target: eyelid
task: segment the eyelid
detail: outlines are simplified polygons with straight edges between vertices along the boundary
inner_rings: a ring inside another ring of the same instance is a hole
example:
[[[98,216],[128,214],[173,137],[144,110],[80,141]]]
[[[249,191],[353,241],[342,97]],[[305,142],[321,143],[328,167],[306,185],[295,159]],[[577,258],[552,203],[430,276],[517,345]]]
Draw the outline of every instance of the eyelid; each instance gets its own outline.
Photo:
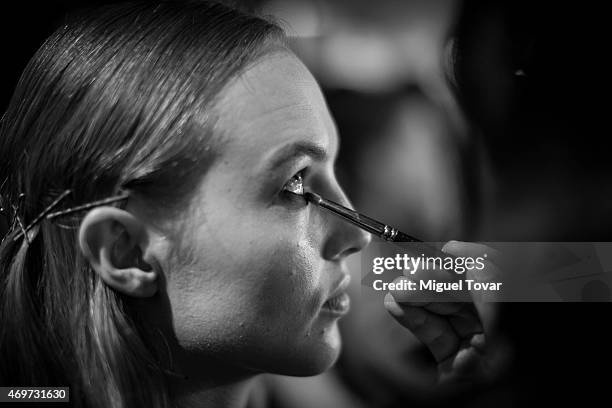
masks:
[[[282,191],[285,191],[300,195],[302,195],[304,191],[304,174],[306,169],[304,168],[294,174],[282,187]]]

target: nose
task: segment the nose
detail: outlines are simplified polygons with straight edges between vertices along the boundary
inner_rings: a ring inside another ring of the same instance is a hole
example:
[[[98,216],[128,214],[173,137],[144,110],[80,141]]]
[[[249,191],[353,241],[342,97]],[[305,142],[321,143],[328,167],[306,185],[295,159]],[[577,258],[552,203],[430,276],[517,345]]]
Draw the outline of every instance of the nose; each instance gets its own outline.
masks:
[[[366,247],[371,241],[371,234],[354,225],[340,217],[323,209],[319,209],[324,213],[324,221],[328,226],[328,234],[323,250],[323,258],[330,260],[341,260],[352,254],[360,251]],[[336,186],[328,197],[326,197],[346,207],[353,209],[352,205],[340,187]]]

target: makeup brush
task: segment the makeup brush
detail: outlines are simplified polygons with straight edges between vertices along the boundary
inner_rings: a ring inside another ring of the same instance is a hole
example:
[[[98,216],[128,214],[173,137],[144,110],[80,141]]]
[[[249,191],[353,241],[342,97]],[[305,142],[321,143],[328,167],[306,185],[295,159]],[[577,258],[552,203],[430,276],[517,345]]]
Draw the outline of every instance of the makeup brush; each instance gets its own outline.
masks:
[[[401,242],[415,242],[422,243],[423,241],[400,231],[395,228],[352,210],[330,200],[325,199],[315,193],[305,191],[304,196],[306,200],[316,205],[326,209],[359,227],[386,241]]]

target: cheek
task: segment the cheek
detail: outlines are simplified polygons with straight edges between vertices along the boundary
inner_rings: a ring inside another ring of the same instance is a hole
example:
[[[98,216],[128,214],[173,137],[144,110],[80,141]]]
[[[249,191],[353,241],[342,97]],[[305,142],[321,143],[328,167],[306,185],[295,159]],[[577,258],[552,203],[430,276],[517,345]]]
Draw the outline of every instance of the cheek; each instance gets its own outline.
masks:
[[[319,310],[326,297],[328,283],[322,273],[322,260],[312,240],[285,234],[281,235],[278,230],[276,234],[249,234],[247,240],[227,232],[222,236],[211,234],[203,235],[214,239],[197,240],[200,251],[196,254],[195,261],[172,274],[168,287],[174,318],[174,326],[177,337],[182,344],[196,346],[205,344],[232,347],[232,341],[260,343],[270,336],[289,343],[294,335],[305,335],[310,331],[313,320],[318,316]]]
[[[309,223],[308,212],[290,213],[283,209],[278,208],[265,214],[246,209],[235,213],[230,219],[241,228],[219,228],[220,233],[206,235],[216,237],[217,242],[214,251],[210,253],[212,264],[219,264],[214,269],[223,271],[222,279],[227,279],[226,287],[230,285],[234,291],[232,298],[235,306],[233,310],[257,324],[266,324],[268,329],[279,329],[269,326],[282,325],[295,331],[297,324],[304,324],[304,320],[311,320],[317,313],[326,295],[326,282],[321,275],[324,260],[320,257],[319,237],[313,235],[317,230]]]
[[[292,335],[308,333],[327,295],[329,283],[323,272],[324,261],[320,253],[321,231],[310,221],[310,212],[289,210],[279,205],[271,208],[253,204],[251,195],[234,196],[222,189],[202,193],[201,204],[185,232],[185,240],[193,249],[193,261],[176,271],[169,284],[174,321],[177,337],[203,344],[226,343],[239,339],[244,342],[265,340],[270,335],[290,341]],[[214,203],[204,198],[215,197]]]
[[[307,240],[301,240],[297,242],[287,242],[283,245],[276,248],[268,259],[269,263],[261,277],[261,284],[258,289],[261,299],[257,313],[261,316],[265,316],[268,321],[277,321],[289,328],[293,324],[299,324],[312,319],[318,312],[319,308],[325,297],[325,284],[321,272],[321,266],[317,259],[317,252]]]

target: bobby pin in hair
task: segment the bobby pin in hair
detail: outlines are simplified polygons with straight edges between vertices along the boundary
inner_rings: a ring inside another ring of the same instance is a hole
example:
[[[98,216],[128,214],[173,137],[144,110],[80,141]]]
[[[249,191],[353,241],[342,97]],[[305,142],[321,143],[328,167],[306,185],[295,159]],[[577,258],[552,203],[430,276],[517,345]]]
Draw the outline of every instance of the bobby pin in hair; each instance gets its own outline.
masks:
[[[11,204],[13,211],[14,216],[11,228],[13,230],[16,222],[21,230],[19,236],[23,234],[28,244],[31,243],[27,235],[27,230],[24,225],[19,214],[23,206],[25,198],[25,194],[21,193],[18,197],[18,205]]]
[[[28,226],[24,228],[22,223],[18,216],[16,217],[22,231],[13,238],[14,242],[23,235],[30,245],[30,241],[27,235],[28,231],[44,219],[48,219],[48,220],[67,215],[86,210],[92,208],[125,200],[128,198],[129,194],[125,193],[107,198],[84,204],[63,210],[51,212],[65,197],[69,195],[72,191],[68,189],[61,194],[34,219]],[[21,193],[20,197],[24,195]]]

